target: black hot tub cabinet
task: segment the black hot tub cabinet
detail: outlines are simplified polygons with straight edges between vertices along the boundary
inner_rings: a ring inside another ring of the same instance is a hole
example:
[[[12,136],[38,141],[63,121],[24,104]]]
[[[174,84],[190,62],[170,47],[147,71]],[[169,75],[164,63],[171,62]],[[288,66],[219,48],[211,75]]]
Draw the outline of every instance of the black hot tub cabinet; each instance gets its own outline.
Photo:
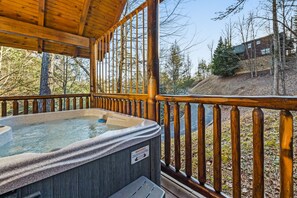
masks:
[[[127,128],[108,132],[94,138],[74,143],[64,148],[53,152],[37,154],[35,153],[28,153],[0,158],[0,198],[7,197],[35,197],[74,198],[78,197],[83,198],[93,197],[104,198],[114,193],[141,176],[145,176],[160,186],[160,126],[156,123],[152,121],[132,117],[97,109],[91,109],[87,110],[79,110],[64,112],[59,112],[42,114],[42,116],[36,115],[19,116],[1,119],[0,124],[8,125],[13,127],[14,123],[21,123],[19,124],[41,122],[42,120],[51,120],[68,117],[103,115],[109,119],[113,123],[119,123],[127,126]]]

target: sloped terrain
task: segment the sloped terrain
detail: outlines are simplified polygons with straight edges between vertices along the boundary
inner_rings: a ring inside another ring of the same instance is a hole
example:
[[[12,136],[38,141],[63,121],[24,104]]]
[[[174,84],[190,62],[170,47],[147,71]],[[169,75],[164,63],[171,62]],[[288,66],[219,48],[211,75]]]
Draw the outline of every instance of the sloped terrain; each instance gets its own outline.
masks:
[[[211,76],[203,80],[189,91],[194,94],[207,95],[245,95],[245,96],[249,95],[253,96],[260,95],[272,95],[272,88],[273,76],[267,71],[259,73],[258,77],[251,78],[250,73],[242,74],[230,77],[225,77]],[[287,95],[297,95],[297,88],[296,84],[297,76],[297,66],[285,70],[286,81],[286,85]]]

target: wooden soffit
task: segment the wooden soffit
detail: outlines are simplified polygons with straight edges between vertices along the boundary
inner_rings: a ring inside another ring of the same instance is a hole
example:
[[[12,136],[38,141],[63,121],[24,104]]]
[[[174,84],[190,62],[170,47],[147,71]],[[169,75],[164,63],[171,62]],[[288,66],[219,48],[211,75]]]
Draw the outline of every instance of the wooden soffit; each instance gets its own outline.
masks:
[[[5,46],[24,49],[47,52],[66,55],[89,58],[89,39],[92,38],[98,39],[119,20],[124,7],[126,3],[126,0],[42,0],[0,0],[0,45]]]

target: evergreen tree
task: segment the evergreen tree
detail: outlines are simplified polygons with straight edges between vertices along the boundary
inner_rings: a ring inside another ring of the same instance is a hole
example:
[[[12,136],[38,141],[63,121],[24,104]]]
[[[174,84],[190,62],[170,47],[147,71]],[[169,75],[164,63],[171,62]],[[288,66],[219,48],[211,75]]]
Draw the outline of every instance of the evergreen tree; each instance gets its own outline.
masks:
[[[234,75],[236,70],[238,67],[238,63],[239,59],[233,51],[231,44],[229,44],[226,42],[224,43],[222,38],[220,36],[220,39],[217,47],[215,51],[214,50],[214,54],[211,66],[212,72],[214,75],[223,76],[230,76]]]

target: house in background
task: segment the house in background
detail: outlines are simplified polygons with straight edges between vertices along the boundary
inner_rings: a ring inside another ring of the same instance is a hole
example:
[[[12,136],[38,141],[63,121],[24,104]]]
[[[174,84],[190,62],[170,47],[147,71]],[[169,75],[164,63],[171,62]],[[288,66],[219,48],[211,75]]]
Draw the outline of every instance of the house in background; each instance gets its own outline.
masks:
[[[271,70],[272,61],[273,41],[273,34],[263,37],[252,40],[249,41],[233,47],[233,51],[237,54],[240,59],[239,64],[239,68],[236,73],[246,73],[251,71],[251,65],[256,65],[257,72],[258,71]],[[295,53],[294,52],[294,48],[292,39],[288,38],[287,37],[286,46],[286,56],[290,56]],[[282,53],[284,34],[280,33],[280,39],[281,51]]]

